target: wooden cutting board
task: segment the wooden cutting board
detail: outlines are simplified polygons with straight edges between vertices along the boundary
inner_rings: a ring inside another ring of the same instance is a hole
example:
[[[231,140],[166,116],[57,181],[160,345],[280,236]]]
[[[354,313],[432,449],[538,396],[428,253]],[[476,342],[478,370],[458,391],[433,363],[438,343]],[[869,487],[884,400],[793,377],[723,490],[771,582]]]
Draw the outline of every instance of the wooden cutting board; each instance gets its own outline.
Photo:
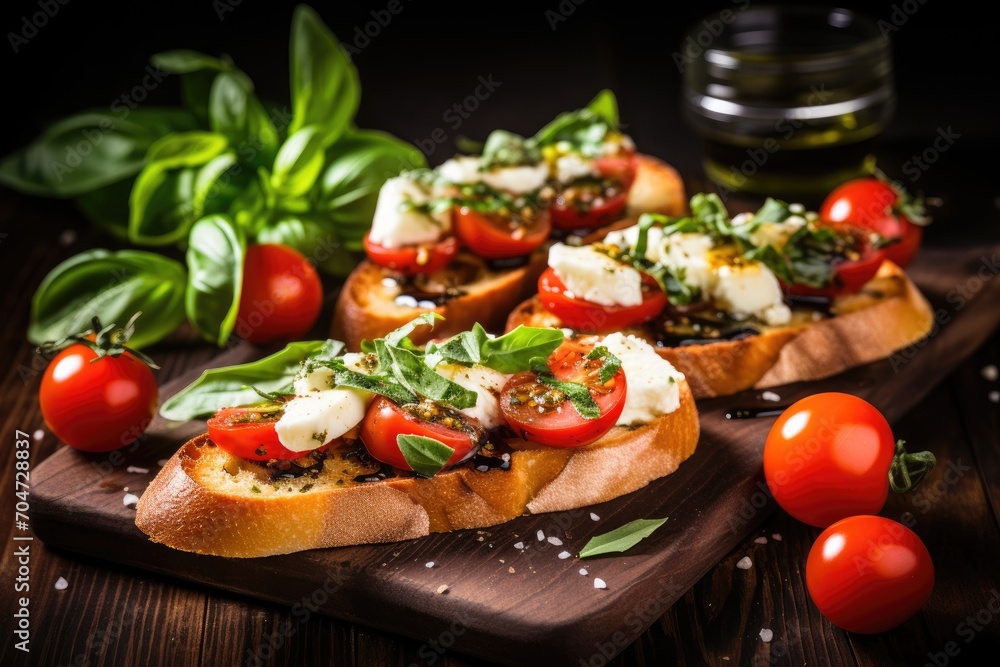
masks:
[[[65,447],[32,470],[33,528],[48,545],[291,606],[293,618],[305,624],[312,613],[326,614],[427,641],[420,654],[428,659],[449,649],[505,664],[602,665],[628,645],[774,510],[761,471],[762,445],[773,418],[727,420],[726,411],[736,407],[775,408],[817,391],[844,391],[865,397],[894,422],[915,405],[1000,324],[1000,245],[925,251],[909,271],[936,309],[938,326],[930,337],[895,357],[819,382],[779,388],[780,404],[764,402],[757,391],[699,402],[703,432],[696,453],[673,474],[627,496],[580,510],[526,517],[486,530],[439,534],[406,542],[311,551],[259,559],[230,559],[189,554],[153,544],[134,525],[134,512],[123,503],[126,493],[141,494],[164,459],[205,426],[199,421],[177,426],[155,420],[141,446],[90,457]],[[665,525],[629,552],[580,561],[576,555],[589,538],[635,519],[669,516]],[[210,366],[240,363],[262,351],[240,346],[221,355]],[[197,368],[162,389],[163,398],[178,390],[202,371]],[[597,577],[606,582],[606,589],[594,588]],[[897,434],[916,441],[920,434]],[[277,629],[293,635],[295,627]]]

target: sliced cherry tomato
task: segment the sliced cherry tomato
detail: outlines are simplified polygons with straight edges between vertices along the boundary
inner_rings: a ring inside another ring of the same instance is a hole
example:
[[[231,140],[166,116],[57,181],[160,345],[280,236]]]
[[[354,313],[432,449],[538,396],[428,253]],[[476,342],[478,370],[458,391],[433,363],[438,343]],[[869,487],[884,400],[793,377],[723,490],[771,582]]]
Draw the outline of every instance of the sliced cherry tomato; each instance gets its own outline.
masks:
[[[553,228],[568,231],[597,228],[611,223],[621,218],[627,204],[627,191],[619,184],[608,185],[599,181],[570,185],[557,195],[550,208]]]
[[[158,393],[157,384],[150,367],[127,351],[115,356],[107,354],[99,358],[96,350],[84,343],[73,343],[55,355],[44,372],[39,392],[40,407],[45,421],[56,436],[71,447],[88,452],[106,452],[128,445],[142,436],[157,409]]]
[[[321,311],[323,302],[323,285],[317,270],[305,256],[291,247],[278,244],[258,244],[247,247],[244,265],[243,283],[235,331],[236,335],[253,343],[262,343],[278,340],[294,340],[305,334],[315,323]]]
[[[649,320],[659,315],[668,304],[667,296],[651,276],[643,274],[642,279],[643,302],[634,306],[606,306],[578,298],[572,295],[554,269],[549,268],[539,276],[538,284],[539,298],[544,306],[561,320],[566,326],[582,331],[595,332],[609,330],[620,330]]]
[[[777,503],[794,518],[814,526],[825,527],[838,520],[857,514],[877,514],[884,505],[889,491],[889,473],[896,447],[891,427],[877,408],[859,397],[844,393],[826,392],[809,396],[794,403],[781,414],[772,426],[764,445],[763,466],[766,482]]]
[[[918,252],[922,238],[922,226],[927,222],[921,202],[913,200],[908,194],[879,178],[869,177],[849,181],[835,188],[824,200],[818,212],[821,219],[837,223],[845,223],[872,230],[889,240],[897,240],[885,247],[885,258],[902,267],[907,266]]]
[[[447,266],[452,259],[458,252],[459,246],[458,240],[453,236],[448,236],[433,244],[404,246],[397,248],[390,248],[371,241],[367,234],[363,240],[364,248],[369,259],[374,263],[408,276],[420,274],[429,274]]]
[[[823,531],[810,550],[806,566],[806,581],[809,594],[819,610],[831,623],[847,631],[867,634],[883,632],[898,626],[918,612],[928,600],[933,590],[935,574],[931,556],[921,539],[904,525],[879,516],[857,515],[838,521]]]
[[[218,446],[231,455],[250,460],[265,461],[272,459],[296,459],[303,456],[305,452],[297,452],[286,449],[280,442],[275,427],[281,413],[280,406],[272,405],[263,406],[234,407],[221,409],[207,421],[209,437]]]
[[[529,224],[520,224],[502,216],[478,212],[464,205],[454,210],[454,221],[455,231],[462,243],[480,257],[491,259],[519,257],[529,254],[541,246],[549,238],[552,228],[550,211],[541,211]]]
[[[638,160],[635,151],[622,151],[617,153],[596,158],[595,167],[602,178],[618,181],[627,192],[635,180],[638,169]]]
[[[484,431],[480,423],[474,418],[463,415],[457,411],[428,402],[401,406],[386,398],[379,396],[370,404],[360,428],[360,438],[373,458],[402,470],[412,470],[402,453],[397,442],[398,435],[416,435],[435,439],[454,450],[446,465],[451,466],[461,462],[478,447]]]
[[[600,382],[599,370],[603,363],[601,359],[591,360],[586,358],[591,348],[570,342],[561,345],[549,358],[548,363],[554,377],[560,381],[581,384],[587,388],[600,412],[598,418],[590,419],[583,417],[564,393],[541,382],[535,372],[524,372],[513,375],[501,390],[500,401],[501,411],[512,430],[520,437],[541,444],[556,447],[578,447],[594,442],[614,427],[624,408],[627,386],[624,373],[621,369],[607,382]]]
[[[857,292],[876,275],[885,258],[885,250],[876,248],[872,242],[870,231],[850,225],[820,220],[819,224],[829,226],[844,235],[853,239],[853,258],[842,260],[836,264],[830,285],[820,288],[797,284],[792,285],[788,288],[791,294],[833,297]]]

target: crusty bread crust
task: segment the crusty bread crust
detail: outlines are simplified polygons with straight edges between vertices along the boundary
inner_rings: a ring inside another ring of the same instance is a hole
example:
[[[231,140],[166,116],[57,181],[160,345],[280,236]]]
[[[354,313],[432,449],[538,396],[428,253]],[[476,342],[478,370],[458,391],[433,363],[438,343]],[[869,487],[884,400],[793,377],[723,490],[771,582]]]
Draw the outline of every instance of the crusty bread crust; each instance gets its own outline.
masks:
[[[657,352],[685,375],[697,399],[729,395],[751,388],[767,388],[795,382],[818,380],[860,365],[888,357],[894,352],[920,340],[933,328],[933,312],[928,302],[902,269],[886,260],[877,274],[859,294],[836,300],[833,307],[836,315],[816,321],[801,322],[790,326],[765,328],[760,334],[738,340],[679,347],[657,347]],[[557,327],[562,326],[561,321],[544,307],[535,295],[521,304],[508,317],[506,330],[512,329],[519,325]],[[635,334],[655,344],[655,337],[641,326],[622,332]]]
[[[289,553],[310,549],[411,539],[437,532],[488,527],[509,521],[523,514],[568,510],[610,500],[646,486],[652,480],[669,475],[696,450],[700,428],[693,396],[686,382],[680,382],[680,408],[646,425],[632,428],[616,427],[596,443],[577,449],[544,447],[513,440],[510,469],[481,472],[465,465],[430,478],[399,477],[373,482],[333,483],[332,472],[325,468],[315,486],[303,492],[255,492],[245,483],[228,483],[220,470],[233,460],[203,435],[188,442],[173,455],[144,492],[136,508],[136,525],[153,541],[184,551],[230,557],[256,557]]]
[[[491,332],[502,331],[509,312],[536,291],[537,278],[546,267],[546,248],[542,248],[522,267],[490,271],[481,260],[475,260],[483,267],[479,279],[462,287],[465,294],[433,309],[445,318],[433,331],[418,331],[413,335],[414,343],[421,344],[432,338],[446,337],[469,329],[477,322]],[[383,283],[390,273],[368,261],[363,261],[346,279],[335,306],[331,326],[331,337],[345,342],[349,350],[358,350],[361,340],[381,337],[431,309],[395,304],[394,300],[399,293],[399,288]],[[651,156],[639,155],[636,179],[629,193],[627,213],[631,218],[645,211],[680,215],[686,210],[687,204],[683,182],[677,171],[667,163]]]

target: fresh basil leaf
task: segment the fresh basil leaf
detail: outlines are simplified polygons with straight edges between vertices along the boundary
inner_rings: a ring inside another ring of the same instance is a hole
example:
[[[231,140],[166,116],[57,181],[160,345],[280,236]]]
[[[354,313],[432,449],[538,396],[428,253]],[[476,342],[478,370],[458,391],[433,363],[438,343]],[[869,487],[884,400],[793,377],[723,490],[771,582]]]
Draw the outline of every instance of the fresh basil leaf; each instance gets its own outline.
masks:
[[[306,5],[298,5],[293,14],[290,44],[291,94],[293,116],[289,130],[292,135],[310,126],[320,127],[321,143],[325,146],[337,139],[347,128],[355,116],[360,100],[360,83],[357,70],[336,38],[313,10]]]
[[[227,71],[231,69],[230,63],[209,55],[189,49],[177,49],[154,54],[150,57],[150,61],[153,66],[166,72],[174,74],[187,74],[198,71],[205,70]]]
[[[518,327],[499,337],[484,340],[481,344],[481,364],[505,374],[509,374],[529,370],[532,358],[539,357],[546,358],[565,341],[565,336],[561,329],[529,327],[520,324]]]
[[[753,220],[756,223],[771,222],[779,223],[784,221],[791,216],[788,204],[783,201],[768,197],[760,209],[755,214]]]
[[[414,146],[386,133],[368,130],[349,130],[326,150],[323,167],[312,196],[315,209],[330,221],[346,250],[361,251],[363,236],[370,228],[380,189],[387,179],[412,170],[427,169],[426,157]]]
[[[425,477],[432,477],[442,470],[454,454],[454,449],[435,439],[422,436],[399,434],[397,438],[397,443],[404,458],[413,471]]]
[[[147,163],[158,163],[167,168],[201,166],[222,153],[227,149],[228,143],[225,136],[214,132],[193,131],[173,133],[158,140],[151,145],[147,154]]]
[[[269,181],[271,189],[281,197],[296,197],[306,194],[313,186],[323,166],[324,156],[324,139],[322,126],[312,125],[297,131],[288,137],[280,147],[277,154]]]
[[[602,143],[609,132],[617,131],[619,120],[616,100],[612,92],[604,89],[586,107],[574,111],[562,113],[536,133],[532,139],[537,146],[542,147],[566,141],[575,149],[587,155],[595,156],[600,153]]]
[[[386,344],[385,349],[388,356],[388,367],[397,381],[416,395],[460,409],[470,408],[476,406],[478,397],[477,393],[445,378],[426,365],[421,355],[415,352]]]
[[[590,391],[585,385],[577,383],[557,380],[551,373],[538,373],[539,382],[559,391],[566,395],[578,413],[587,420],[591,420],[599,418],[601,414],[600,410],[590,393]]]
[[[428,326],[433,327],[438,320],[442,320],[445,318],[436,312],[425,312],[389,333],[384,338],[385,345],[394,346],[398,346],[416,329],[421,326]]]
[[[622,363],[620,359],[608,350],[607,346],[595,346],[587,356],[588,360],[602,359],[602,364],[599,373],[599,378],[602,383],[606,383],[614,377],[621,368]]]
[[[631,548],[650,535],[667,521],[668,516],[661,519],[642,519],[633,521],[607,533],[592,537],[579,553],[579,558],[586,558],[604,554],[624,552]]]
[[[131,110],[124,119],[120,112],[86,112],[63,119],[46,129],[34,142],[0,160],[0,184],[31,195],[57,197],[75,197],[121,181],[138,173],[146,162],[146,154],[152,144],[167,133],[195,129],[196,121],[193,115],[182,110],[148,108]]]
[[[242,185],[236,178],[240,169],[237,164],[236,154],[231,151],[227,151],[209,161],[198,169],[195,179],[193,191],[193,207],[199,214],[212,213],[220,213],[226,211],[238,195]]]
[[[595,97],[585,108],[599,118],[612,129],[618,129],[620,121],[617,100],[613,92],[607,89],[602,89]]]
[[[634,262],[636,260],[642,261],[646,259],[649,230],[658,223],[652,215],[644,214],[639,217],[637,224],[637,239],[635,245],[629,253]]]
[[[533,141],[511,132],[503,130],[495,130],[488,136],[483,149],[482,158],[482,167],[486,169],[494,167],[501,167],[537,164],[541,159],[541,152]]]
[[[205,338],[221,347],[226,343],[234,327],[239,308],[243,275],[243,265],[246,243],[240,230],[226,217],[215,215],[200,219],[194,224],[189,235],[186,257],[189,276],[185,296],[185,309],[192,326]]]
[[[283,244],[298,250],[322,272],[335,276],[346,277],[357,263],[358,257],[345,249],[334,230],[334,225],[323,216],[308,214],[284,214],[276,222],[269,223],[257,232],[257,242]]]
[[[291,390],[291,386],[303,360],[312,355],[320,352],[338,341],[299,341],[291,343],[278,352],[258,360],[244,364],[205,370],[199,378],[164,402],[159,412],[163,418],[175,421],[184,421],[209,416],[222,408],[253,404],[259,401],[258,393],[247,387],[251,385],[266,392],[276,392],[283,393]]]
[[[470,366],[480,363],[482,356],[482,345],[490,339],[482,326],[476,323],[471,330],[462,332],[446,340],[439,344],[429,343],[426,347],[425,363],[432,368],[441,362],[453,363]]]
[[[193,167],[175,169],[160,163],[153,162],[147,165],[137,178],[130,194],[129,240],[136,244],[165,245],[181,241],[186,235],[191,225],[200,216],[194,205],[194,192],[198,169]]]
[[[184,318],[184,290],[186,275],[184,267],[174,260],[151,252],[128,250],[113,252],[102,249],[92,249],[79,254],[56,266],[43,280],[32,299],[28,338],[34,345],[55,340],[89,329],[93,317],[97,316],[105,323],[125,323],[135,312],[144,312],[129,343],[132,347],[141,348],[155,343],[174,331]]]
[[[232,72],[221,72],[215,79],[212,85],[209,102],[209,119],[213,131],[226,137],[230,145],[239,150],[240,156],[245,158],[254,168],[271,165],[276,155],[279,143],[278,133],[266,111],[245,79]]]
[[[334,381],[337,386],[344,386],[358,389],[386,397],[400,405],[417,402],[419,398],[405,387],[392,379],[382,376],[374,376],[361,373],[344,368],[335,372]]]

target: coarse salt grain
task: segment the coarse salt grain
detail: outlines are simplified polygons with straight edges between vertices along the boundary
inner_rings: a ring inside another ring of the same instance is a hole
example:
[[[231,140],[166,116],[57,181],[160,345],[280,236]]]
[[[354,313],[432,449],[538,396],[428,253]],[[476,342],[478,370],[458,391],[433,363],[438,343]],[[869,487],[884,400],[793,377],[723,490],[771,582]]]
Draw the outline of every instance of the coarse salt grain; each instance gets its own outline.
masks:
[[[435,562],[433,561],[429,561],[431,562],[427,562],[425,565],[426,568],[432,568],[435,566]]]
[[[538,542],[539,541],[545,541],[545,537],[544,532],[543,530],[539,529],[536,534]]]
[[[53,587],[57,590],[64,590],[68,587],[68,583],[66,579],[60,576],[55,583]]]
[[[597,514],[592,512],[591,514],[590,512],[590,518],[594,521],[598,521],[600,518]]]
[[[594,585],[595,589],[606,589],[607,587],[606,583],[600,578],[595,578],[594,581]]]
[[[754,542],[758,544],[766,544],[768,540],[767,539],[766,537],[762,536],[755,539]]]
[[[145,474],[149,472],[149,469],[147,468],[136,466],[128,466],[126,470],[129,473],[138,473]]]
[[[139,500],[138,496],[134,494],[130,493],[126,493],[123,499],[123,503],[126,507],[130,508],[135,507]]]
[[[515,549],[520,549],[518,550],[524,549],[525,546],[523,542],[518,542],[513,545]]]
[[[579,570],[579,574],[583,576],[587,576],[588,575],[588,571],[586,568],[582,568]]]
[[[777,402],[781,400],[780,395],[772,391],[766,391],[762,393],[761,398],[766,401],[773,402]]]
[[[982,377],[988,381],[992,382],[997,380],[1000,375],[1000,371],[995,363],[990,365],[984,366],[981,370]]]
[[[759,635],[762,641],[766,643],[771,641],[773,638],[773,631],[769,629],[761,629]]]
[[[563,551],[557,556],[561,559],[566,559],[570,557],[571,553],[567,551]]]
[[[736,563],[736,567],[743,570],[749,570],[752,566],[752,560],[748,557],[744,557]]]
[[[1000,391],[991,391],[988,395],[989,400],[994,403],[1000,403]]]
[[[512,565],[508,568],[508,572],[512,574],[515,573],[515,569]]]
[[[559,538],[552,536],[551,536],[547,538],[547,541],[551,544],[558,546],[562,545],[563,543]]]
[[[41,429],[37,429],[33,434],[33,439],[36,440],[41,440],[44,438],[45,432]]]
[[[782,541],[782,538],[781,534],[776,533],[771,536],[773,540],[778,541]]]
[[[439,586],[436,591],[437,594],[442,594],[446,593],[449,589],[449,585],[444,584],[440,586]]]

